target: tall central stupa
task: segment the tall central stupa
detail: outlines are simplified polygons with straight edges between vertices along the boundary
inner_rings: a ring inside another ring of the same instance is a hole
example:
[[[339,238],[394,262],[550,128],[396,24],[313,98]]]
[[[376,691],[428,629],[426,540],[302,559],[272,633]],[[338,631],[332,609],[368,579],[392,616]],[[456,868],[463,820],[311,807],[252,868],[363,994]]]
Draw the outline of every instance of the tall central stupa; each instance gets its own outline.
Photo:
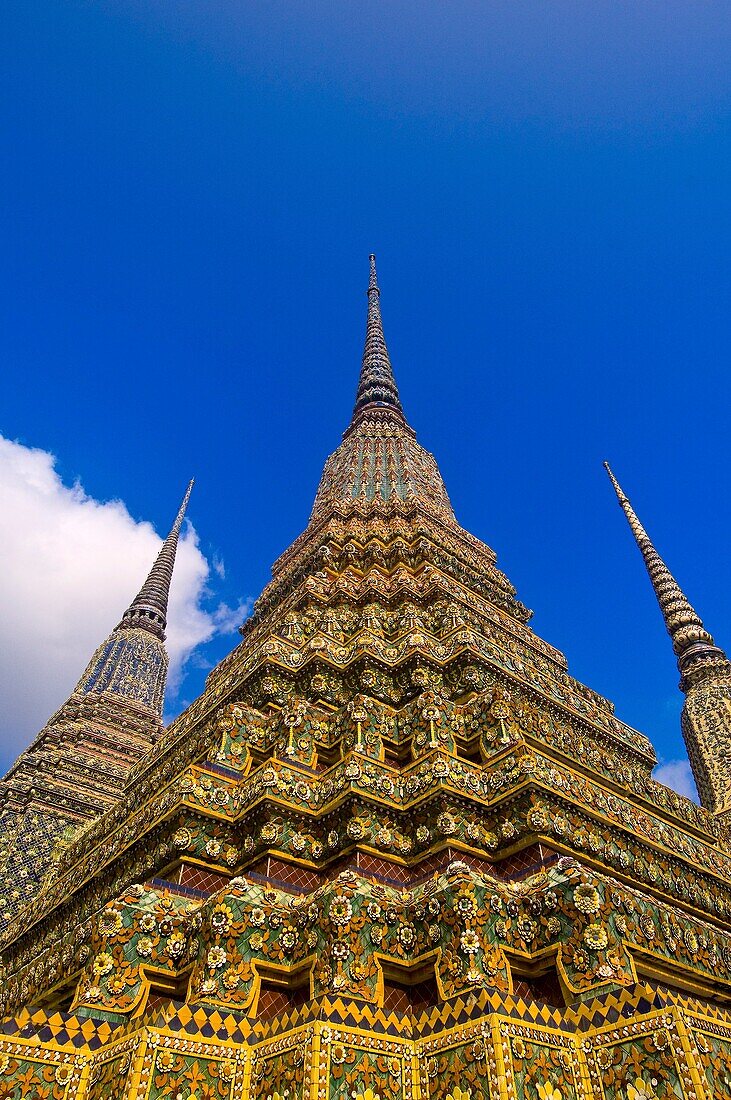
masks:
[[[278,560],[237,647],[210,675],[203,695],[162,733],[152,710],[135,734],[147,751],[124,772],[124,781],[61,838],[5,931],[0,1036],[0,1100],[481,1100],[731,1100],[731,668],[662,561],[616,480],[614,485],[650,574],[678,658],[685,701],[683,729],[703,805],[698,806],[652,779],[655,754],[647,739],[616,717],[612,704],[570,676],[563,654],[538,637],[491,549],[459,527],[435,459],[420,446],[402,407],[384,337],[375,262],[372,256],[365,347],[352,420],[324,469],[307,529]],[[127,667],[126,692],[143,699],[144,664]],[[62,770],[53,795],[65,806],[64,777]]]

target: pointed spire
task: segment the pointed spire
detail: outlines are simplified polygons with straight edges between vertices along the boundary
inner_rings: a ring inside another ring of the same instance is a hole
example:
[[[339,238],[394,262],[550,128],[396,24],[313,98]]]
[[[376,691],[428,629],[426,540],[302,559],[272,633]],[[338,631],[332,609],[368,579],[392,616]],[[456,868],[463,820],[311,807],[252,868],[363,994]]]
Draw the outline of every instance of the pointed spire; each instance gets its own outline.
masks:
[[[172,527],[141,590],[123,616],[118,628],[136,627],[145,629],[164,641],[169,592],[175,561],[179,535],[195,479],[191,479]]]
[[[370,262],[370,276],[367,294],[368,304],[366,337],[361,370],[351,425],[364,409],[376,407],[380,409],[389,410],[396,414],[402,423],[405,419],[384,336],[380,308],[380,291],[378,286],[375,261],[375,257],[372,253],[369,258]]]
[[[725,655],[714,643],[712,636],[706,631],[700,618],[689,602],[656,550],[609,466],[605,461],[605,467],[643,558],[671,639],[681,675],[681,689],[685,692],[694,679],[703,678],[706,673],[728,665]]]

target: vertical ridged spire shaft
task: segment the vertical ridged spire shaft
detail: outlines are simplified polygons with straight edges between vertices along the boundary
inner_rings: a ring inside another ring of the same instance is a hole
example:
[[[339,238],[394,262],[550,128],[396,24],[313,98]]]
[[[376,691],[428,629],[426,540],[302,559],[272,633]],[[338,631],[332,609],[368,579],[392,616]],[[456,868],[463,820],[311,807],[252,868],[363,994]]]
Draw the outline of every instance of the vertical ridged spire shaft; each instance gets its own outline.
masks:
[[[172,527],[141,590],[125,613],[118,628],[137,627],[147,630],[164,641],[165,633],[168,601],[180,532],[194,482],[193,478],[189,484]]]
[[[368,302],[366,337],[361,369],[355,404],[351,424],[365,408],[372,407],[393,411],[403,423],[405,420],[385,340],[380,309],[380,292],[377,280],[375,256],[370,255],[370,276],[367,294]]]
[[[687,599],[655,548],[606,461],[605,467],[643,558],[671,639],[681,675],[681,689],[685,691],[698,675],[702,676],[714,669],[728,664],[724,653],[714,643],[713,639],[704,627],[702,621]]]

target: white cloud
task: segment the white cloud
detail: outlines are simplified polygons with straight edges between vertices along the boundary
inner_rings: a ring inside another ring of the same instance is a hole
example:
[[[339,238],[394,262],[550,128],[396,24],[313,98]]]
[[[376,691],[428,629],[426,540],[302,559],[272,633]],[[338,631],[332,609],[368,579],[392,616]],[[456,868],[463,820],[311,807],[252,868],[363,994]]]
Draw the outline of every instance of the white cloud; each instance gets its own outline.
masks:
[[[8,764],[31,739],[72,690],[96,647],[111,631],[142,584],[162,542],[150,523],[133,520],[122,501],[100,502],[88,496],[79,483],[66,487],[55,469],[55,457],[46,451],[29,448],[0,436],[0,755]],[[166,645],[170,656],[169,695],[176,693],[185,663],[198,646],[220,633],[232,632],[245,618],[246,605],[232,609],[223,604],[211,612],[204,607],[210,570],[192,526],[187,524],[181,537],[171,590]]]
[[[656,780],[695,802],[699,802],[695,784],[689,763],[685,758],[661,763],[654,769],[653,776]]]

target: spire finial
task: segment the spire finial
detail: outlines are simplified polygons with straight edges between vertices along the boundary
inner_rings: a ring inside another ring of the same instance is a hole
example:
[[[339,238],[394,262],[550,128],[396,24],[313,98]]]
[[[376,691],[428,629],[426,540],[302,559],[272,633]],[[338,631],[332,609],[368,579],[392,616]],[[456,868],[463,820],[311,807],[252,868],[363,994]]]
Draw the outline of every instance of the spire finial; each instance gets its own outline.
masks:
[[[377,282],[376,259],[375,254],[370,254],[369,257],[370,269],[369,286],[369,290],[374,290],[379,291]]]
[[[714,643],[712,636],[706,631],[700,618],[687,599],[655,548],[606,460],[604,465],[642,555],[672,642],[681,675],[681,689],[686,691],[696,674],[716,666],[720,662],[727,664],[725,654]]]
[[[145,629],[164,641],[167,622],[167,610],[169,593],[175,561],[179,535],[195,480],[191,478],[172,527],[159,552],[146,581],[121,620],[119,628],[136,627]]]
[[[372,253],[369,257],[370,267],[369,285],[367,293],[368,304],[366,337],[361,370],[353,415],[351,424],[366,407],[375,407],[393,412],[403,424],[405,420],[384,336],[380,308],[380,291],[378,286],[375,257]]]

